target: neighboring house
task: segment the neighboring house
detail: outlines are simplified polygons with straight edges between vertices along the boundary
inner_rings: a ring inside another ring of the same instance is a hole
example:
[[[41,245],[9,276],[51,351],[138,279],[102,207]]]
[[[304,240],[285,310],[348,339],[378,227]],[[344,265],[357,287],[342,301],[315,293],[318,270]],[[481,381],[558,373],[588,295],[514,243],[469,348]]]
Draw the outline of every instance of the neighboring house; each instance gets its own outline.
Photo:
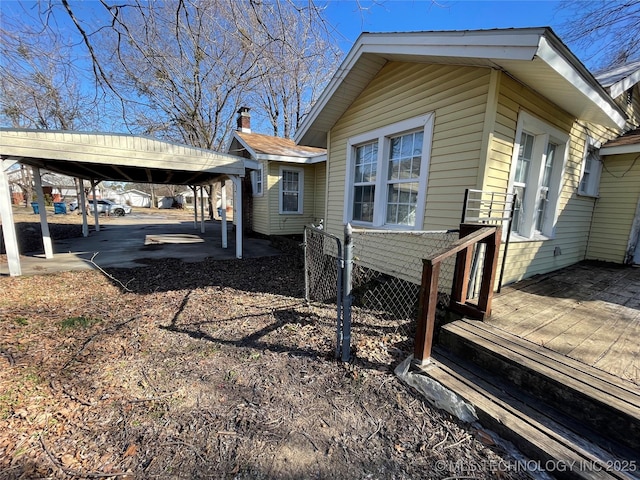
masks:
[[[51,202],[70,202],[77,201],[77,193],[76,180],[72,177],[44,170],[41,170],[41,179],[44,195],[49,198]],[[31,182],[32,189],[36,187],[30,172],[27,172],[23,169],[16,169],[8,173],[12,197],[13,204],[23,204],[25,201],[23,187],[25,182]],[[29,199],[30,202],[35,199]]]
[[[635,97],[626,106],[608,92],[548,27],[499,30],[362,34],[296,134],[297,143],[327,149],[327,198],[323,216],[326,230],[340,237],[347,222],[359,228],[398,231],[431,231],[451,229],[459,226],[465,189],[518,194],[512,232],[503,232],[510,241],[503,284],[564,267],[587,258],[599,258],[594,245],[599,215],[610,216],[611,209],[601,209],[608,180],[604,173],[598,198],[599,147],[639,123],[637,68],[621,94]],[[406,234],[403,243],[395,239],[394,248],[382,244],[363,261],[383,271],[405,263],[400,257],[411,255],[414,236]],[[625,156],[624,163],[635,176],[635,193],[624,199],[628,207],[637,208],[637,163]],[[619,177],[626,170],[608,164],[612,156],[605,156],[605,171]],[[620,223],[610,226],[618,235],[629,237],[629,225]]]
[[[290,139],[251,133],[249,108],[241,108],[238,113],[238,129],[234,134],[228,149],[229,153],[256,161],[258,167],[250,172],[251,183],[250,202],[245,204],[244,210],[249,212],[251,230],[264,235],[291,235],[302,234],[305,225],[320,222],[324,216],[326,184],[326,149],[300,146]]]
[[[118,194],[115,200],[117,204],[118,203],[134,207],[147,208],[151,208],[151,194],[135,189],[127,190]]]

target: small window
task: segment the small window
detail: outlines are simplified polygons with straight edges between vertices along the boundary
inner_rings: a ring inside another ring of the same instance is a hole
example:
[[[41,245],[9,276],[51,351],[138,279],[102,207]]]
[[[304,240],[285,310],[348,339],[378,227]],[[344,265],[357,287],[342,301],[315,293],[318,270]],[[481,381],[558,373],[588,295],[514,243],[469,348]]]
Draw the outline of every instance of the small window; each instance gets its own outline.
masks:
[[[303,191],[304,173],[303,169],[295,168],[286,168],[282,167],[280,170],[280,196],[279,207],[280,214],[303,214]]]
[[[259,163],[259,168],[256,170],[252,170],[251,173],[253,196],[263,196],[263,165]]]
[[[585,153],[582,166],[581,178],[578,193],[581,195],[598,197],[598,193],[602,164],[598,151],[598,142],[589,137],[585,144]]]

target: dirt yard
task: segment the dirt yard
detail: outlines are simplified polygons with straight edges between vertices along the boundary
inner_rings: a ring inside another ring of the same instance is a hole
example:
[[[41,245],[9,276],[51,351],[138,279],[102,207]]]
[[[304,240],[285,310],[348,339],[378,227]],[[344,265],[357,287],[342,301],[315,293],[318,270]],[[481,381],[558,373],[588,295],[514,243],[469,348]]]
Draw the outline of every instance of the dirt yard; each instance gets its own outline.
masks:
[[[170,259],[134,269],[74,272],[46,276],[0,277],[0,478],[112,478],[117,479],[194,478],[274,479],[325,478],[381,479],[523,478],[523,473],[504,470],[515,461],[484,433],[460,422],[431,406],[397,380],[391,369],[408,354],[408,339],[379,334],[373,318],[370,325],[357,325],[354,332],[354,360],[347,365],[335,361],[335,310],[321,305],[306,306],[302,298],[303,272],[290,256],[186,264]]]

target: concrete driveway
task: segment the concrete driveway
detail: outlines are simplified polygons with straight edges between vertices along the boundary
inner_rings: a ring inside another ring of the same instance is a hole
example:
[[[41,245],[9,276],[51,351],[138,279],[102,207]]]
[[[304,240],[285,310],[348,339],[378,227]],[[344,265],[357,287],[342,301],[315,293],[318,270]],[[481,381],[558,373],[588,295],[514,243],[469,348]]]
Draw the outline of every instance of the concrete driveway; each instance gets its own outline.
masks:
[[[100,218],[100,232],[93,231],[93,217],[89,218],[91,232],[89,236],[53,241],[54,257],[47,260],[42,253],[21,255],[22,275],[32,275],[77,270],[112,267],[130,268],[144,265],[144,259],[178,258],[186,262],[199,262],[208,257],[219,259],[235,259],[235,236],[232,223],[228,221],[228,247],[223,249],[221,245],[221,221],[205,221],[205,233],[201,233],[200,222],[195,227],[193,220],[185,222],[185,217],[159,213],[149,214],[137,214],[135,213],[121,217]],[[283,253],[279,250],[273,248],[268,240],[244,237],[243,258],[278,255]],[[7,263],[0,263],[0,274],[9,275]]]

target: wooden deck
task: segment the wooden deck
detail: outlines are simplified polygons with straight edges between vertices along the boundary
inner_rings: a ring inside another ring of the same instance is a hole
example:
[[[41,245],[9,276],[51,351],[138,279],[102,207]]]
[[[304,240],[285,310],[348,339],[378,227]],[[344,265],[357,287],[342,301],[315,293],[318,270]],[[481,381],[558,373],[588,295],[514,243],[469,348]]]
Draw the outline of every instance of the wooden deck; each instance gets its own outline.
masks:
[[[640,386],[640,287],[640,268],[634,267],[625,268],[586,263],[582,263],[505,287],[493,299],[492,315],[485,322],[527,340],[633,383]]]

